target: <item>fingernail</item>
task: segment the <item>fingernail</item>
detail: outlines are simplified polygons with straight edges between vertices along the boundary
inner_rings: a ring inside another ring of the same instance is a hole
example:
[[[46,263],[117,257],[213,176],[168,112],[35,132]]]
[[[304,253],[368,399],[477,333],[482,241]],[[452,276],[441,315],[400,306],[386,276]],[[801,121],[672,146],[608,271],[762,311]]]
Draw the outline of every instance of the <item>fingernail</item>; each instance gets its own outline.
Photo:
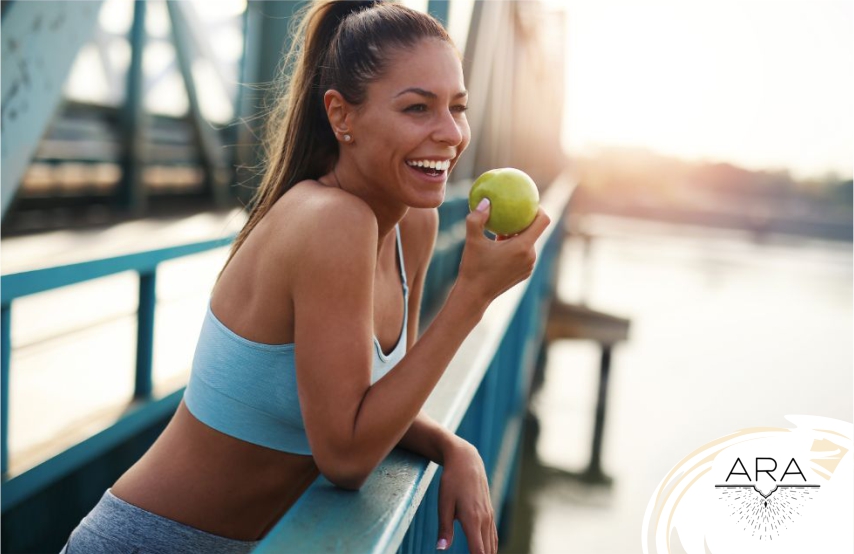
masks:
[[[477,206],[476,210],[480,212],[484,212],[488,206],[489,206],[490,202],[488,198],[484,197]]]
[[[443,538],[438,541],[437,546],[437,550],[446,550],[448,547],[448,541]],[[479,204],[478,209],[480,206]]]

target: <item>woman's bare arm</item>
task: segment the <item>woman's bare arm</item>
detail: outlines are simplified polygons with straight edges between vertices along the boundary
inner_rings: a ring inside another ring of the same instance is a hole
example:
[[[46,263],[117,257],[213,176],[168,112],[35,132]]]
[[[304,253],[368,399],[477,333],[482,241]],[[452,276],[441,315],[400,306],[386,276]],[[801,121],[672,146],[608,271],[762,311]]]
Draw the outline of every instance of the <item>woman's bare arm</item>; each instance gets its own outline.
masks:
[[[547,223],[543,223],[528,244],[515,239],[517,245],[503,251],[510,260],[485,251],[495,245],[471,227],[469,236],[486,242],[474,247],[468,263],[467,279],[458,278],[441,310],[417,343],[389,373],[374,384],[370,385],[373,327],[373,284],[377,246],[376,220],[371,209],[358,198],[338,196],[322,209],[322,213],[311,213],[315,208],[307,205],[299,217],[305,218],[302,256],[294,287],[296,361],[299,392],[307,435],[318,467],[329,480],[345,488],[358,489],[378,464],[400,440],[409,428],[462,342],[478,322],[492,298],[529,274],[534,264],[528,252]],[[481,276],[471,268],[471,263],[485,265],[483,271],[497,274]]]

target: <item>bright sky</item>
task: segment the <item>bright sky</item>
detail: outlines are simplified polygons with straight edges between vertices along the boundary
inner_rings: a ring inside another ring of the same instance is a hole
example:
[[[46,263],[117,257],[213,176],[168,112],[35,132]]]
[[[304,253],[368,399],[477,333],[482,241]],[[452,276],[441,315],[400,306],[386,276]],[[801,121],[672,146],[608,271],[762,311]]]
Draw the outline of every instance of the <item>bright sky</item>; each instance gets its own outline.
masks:
[[[790,169],[794,177],[820,176],[831,170],[850,179],[854,168],[854,2],[838,0],[667,1],[617,2],[610,0],[575,0],[568,3],[567,105],[565,114],[563,144],[573,154],[590,152],[600,145],[644,146],[657,152],[690,159],[726,161],[752,169]]]

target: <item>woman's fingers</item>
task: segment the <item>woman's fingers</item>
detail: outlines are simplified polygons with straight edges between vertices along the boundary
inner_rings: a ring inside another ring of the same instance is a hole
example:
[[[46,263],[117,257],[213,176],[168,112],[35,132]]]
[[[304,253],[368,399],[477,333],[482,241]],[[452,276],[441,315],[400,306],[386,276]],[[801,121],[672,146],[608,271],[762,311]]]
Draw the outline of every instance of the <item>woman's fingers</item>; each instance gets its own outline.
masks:
[[[485,537],[484,542],[488,547],[488,552],[492,554],[497,554],[498,548],[498,542],[494,511],[490,502],[488,509],[488,516],[485,522],[485,529],[484,533]],[[484,482],[484,495],[489,503],[490,494],[488,482]]]
[[[466,218],[466,229],[467,237],[483,237],[484,228],[489,218],[490,210],[488,199],[484,198],[487,201],[483,209],[476,209],[470,212]]]
[[[532,237],[532,244],[539,237],[548,226],[551,220],[542,207],[539,207],[536,215],[529,227],[519,233],[512,235],[508,235],[496,234],[496,241],[503,241],[520,236],[528,236]]]
[[[539,207],[537,215],[529,227],[524,230],[520,235],[527,237],[531,244],[535,243],[536,241],[549,225],[551,220],[542,207]]]
[[[469,550],[471,554],[487,554],[488,551],[485,548],[484,540],[478,519],[468,517],[459,519],[462,526],[468,542]]]
[[[437,544],[437,550],[444,550],[448,549],[453,541],[454,527],[454,513],[455,509],[453,497],[447,494],[441,494],[445,491],[440,490],[440,494],[438,502],[438,512],[439,530]]]
[[[494,546],[495,550],[494,550],[496,554],[498,553],[499,546],[499,542],[497,530],[497,524],[494,519],[493,521],[492,530],[493,534]]]
[[[482,527],[482,531],[483,543],[485,547],[485,552],[488,554],[495,554],[497,550],[496,544],[494,538],[493,531],[494,525],[491,517],[485,520]]]

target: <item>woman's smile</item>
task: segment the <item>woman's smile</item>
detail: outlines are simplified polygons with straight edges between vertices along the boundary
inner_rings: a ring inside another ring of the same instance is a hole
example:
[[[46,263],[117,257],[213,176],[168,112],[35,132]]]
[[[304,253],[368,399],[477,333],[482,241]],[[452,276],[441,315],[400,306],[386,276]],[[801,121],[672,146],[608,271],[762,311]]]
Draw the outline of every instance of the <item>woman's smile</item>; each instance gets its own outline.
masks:
[[[450,159],[423,158],[423,159],[406,160],[405,164],[409,170],[419,178],[429,183],[439,183],[444,184],[447,180],[448,173],[451,165]]]

